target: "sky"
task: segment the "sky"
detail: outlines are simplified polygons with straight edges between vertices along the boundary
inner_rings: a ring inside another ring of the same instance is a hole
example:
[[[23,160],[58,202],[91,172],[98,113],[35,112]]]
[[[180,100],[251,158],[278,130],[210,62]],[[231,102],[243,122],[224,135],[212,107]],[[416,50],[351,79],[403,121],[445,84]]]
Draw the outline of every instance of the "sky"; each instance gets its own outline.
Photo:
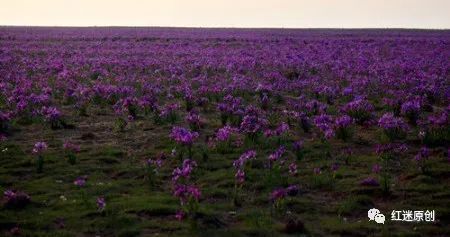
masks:
[[[62,26],[164,26],[187,27],[241,27],[264,28],[415,28],[450,29],[450,0],[0,0],[0,25]]]

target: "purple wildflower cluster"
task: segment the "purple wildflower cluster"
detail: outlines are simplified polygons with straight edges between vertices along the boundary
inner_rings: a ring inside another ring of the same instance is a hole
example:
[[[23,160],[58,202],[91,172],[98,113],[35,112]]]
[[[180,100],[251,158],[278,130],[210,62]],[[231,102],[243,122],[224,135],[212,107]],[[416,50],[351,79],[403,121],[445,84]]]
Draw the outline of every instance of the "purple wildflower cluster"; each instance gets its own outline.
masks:
[[[343,112],[347,113],[348,115],[354,119],[357,123],[361,124],[365,122],[366,122],[372,118],[372,114],[374,110],[374,107],[368,100],[359,98],[355,100],[350,102],[344,106],[342,108]]]
[[[410,100],[412,101],[407,101],[402,104],[401,107],[401,114],[406,117],[410,120],[412,124],[416,124],[417,120],[419,117],[421,110],[421,104],[419,100]]]
[[[296,176],[298,172],[297,165],[297,164],[293,162],[293,164],[292,162],[289,166],[289,174],[293,176]]]
[[[275,203],[283,199],[287,196],[295,196],[298,194],[299,190],[298,186],[296,185],[292,185],[286,188],[276,188],[275,191],[274,189],[270,195],[270,200]]]
[[[257,154],[256,151],[252,150],[247,150],[249,151],[244,152],[238,159],[233,162],[233,167],[234,165],[235,169],[242,169],[247,161],[254,159],[255,159]]]
[[[226,96],[225,96],[222,102],[218,104],[217,109],[221,112],[223,116],[227,116],[238,115],[242,113],[242,108],[241,104],[242,102],[241,98],[235,97],[231,96],[233,95],[228,95]]]
[[[83,155],[96,156],[93,145],[109,143],[116,138],[131,140],[120,144],[124,158],[141,157],[147,149],[168,152],[166,139],[142,139],[165,131],[176,144],[171,156],[178,156],[181,164],[174,166],[175,160],[159,156],[144,161],[145,170],[166,177],[173,167],[171,179],[160,179],[158,185],[172,184],[172,194],[180,203],[181,208],[176,214],[177,219],[194,218],[202,194],[193,172],[199,168],[202,174],[218,167],[213,158],[221,159],[246,151],[232,163],[236,190],[251,181],[268,183],[263,190],[279,187],[270,194],[270,200],[277,205],[287,197],[296,195],[300,189],[295,185],[287,186],[299,180],[299,166],[302,176],[309,175],[319,184],[349,178],[338,171],[343,165],[349,171],[374,144],[379,144],[375,151],[380,158],[372,168],[371,176],[355,183],[387,191],[392,187],[393,177],[411,171],[398,166],[408,162],[416,163],[425,175],[434,169],[427,169],[428,165],[444,165],[435,158],[442,155],[450,157],[448,147],[450,137],[448,67],[448,33],[438,31],[389,31],[285,30],[185,29],[97,28],[93,29],[0,27],[0,155],[18,157],[14,149],[27,139],[34,128],[41,128],[41,122],[65,130],[42,132],[52,144],[59,144],[53,138],[69,137],[83,145]],[[52,157],[68,157],[71,164],[75,164],[75,154],[80,152],[80,145],[67,141],[62,146],[51,148]],[[29,153],[37,158],[38,172],[41,172],[48,145],[44,142],[37,142]],[[17,199],[29,200],[29,195],[7,189],[4,199],[6,203],[15,203]],[[105,197],[87,198],[92,202],[96,199],[98,211],[102,212],[106,206]],[[71,188],[86,187],[87,177],[82,176],[73,181]],[[0,167],[9,175],[19,174],[17,164]],[[109,119],[114,120],[121,135],[109,131]],[[267,161],[256,160],[256,155],[270,150]],[[51,159],[50,168],[60,168],[60,159]],[[87,164],[67,170],[77,172]],[[266,175],[267,179],[253,180],[253,173],[258,178]],[[214,186],[202,195],[215,193]],[[64,120],[69,114],[72,124],[66,124]],[[208,179],[201,179],[203,186],[209,185]],[[200,153],[192,156],[194,146]],[[187,160],[184,156],[186,148],[190,154]],[[433,179],[442,180],[439,175],[433,175]],[[207,196],[205,200],[214,201],[214,197]],[[259,169],[268,162],[267,169]],[[11,179],[12,185],[20,181]],[[327,159],[327,164],[317,159]],[[51,169],[44,175],[51,175]]]
[[[272,167],[273,163],[276,163],[274,162],[279,161],[281,165],[282,164],[284,163],[284,160],[281,159],[284,154],[285,154],[286,150],[284,146],[280,146],[275,152],[270,154],[268,158],[269,162],[269,166]]]
[[[52,106],[46,107],[48,106],[43,106],[40,113],[41,113],[45,120],[49,122],[53,122],[58,121],[61,117],[61,112],[55,107],[50,107]]]
[[[280,125],[274,129],[266,129],[264,133],[264,134],[266,137],[281,136],[288,133],[289,131],[289,125],[287,123],[283,122]]]
[[[397,117],[395,117],[393,113],[385,113],[378,121],[378,125],[383,129],[385,133],[391,140],[400,139],[405,137],[408,130],[408,126],[407,125],[401,118]]]
[[[79,187],[84,187],[86,184],[87,180],[87,176],[82,176],[78,177],[73,183],[75,183],[73,184]]]
[[[426,147],[422,147],[419,152],[414,158],[415,161],[419,162],[425,159],[429,159],[428,158],[430,155],[430,150]]]
[[[192,130],[199,130],[202,125],[201,119],[199,114],[198,113],[198,112],[191,110],[186,116],[186,121],[187,121],[189,125]]]
[[[423,142],[428,145],[433,146],[444,145],[444,146],[450,142],[450,120],[449,114],[450,108],[447,108],[446,110],[430,115],[426,118],[420,121],[419,120],[419,125],[422,131],[420,137]]]
[[[422,172],[423,173],[429,172],[428,171],[428,160],[431,154],[430,149],[426,147],[422,147],[418,153],[414,156],[414,159],[417,164]]]
[[[261,132],[267,125],[267,120],[264,119],[257,115],[245,115],[240,125],[240,130],[244,133],[253,136],[257,135],[257,133]]]
[[[250,160],[252,160],[256,158],[257,153],[253,150],[249,150],[245,152],[239,157],[240,158],[233,162],[233,165],[236,170],[236,172],[235,177],[238,184],[242,184],[245,180],[245,164]]]
[[[378,181],[374,178],[373,177],[369,177],[365,179],[360,182],[361,185],[366,186],[372,186],[376,187],[380,185]]]
[[[35,154],[39,155],[46,151],[48,147],[47,143],[45,142],[39,142],[35,143],[32,153],[33,152]]]
[[[197,164],[196,162],[192,160],[187,159],[183,161],[182,167],[178,167],[172,171],[173,191],[173,196],[179,198],[181,206],[183,210],[178,211],[175,217],[180,220],[184,218],[187,214],[192,217],[197,212],[198,204],[199,200],[201,196],[201,191],[196,185],[188,184],[190,176]]]
[[[31,202],[31,199],[29,195],[24,192],[21,191],[7,190],[5,191],[4,192],[4,202],[5,200],[4,206],[7,208],[22,208],[24,207]]]
[[[335,119],[335,126],[338,128],[342,128],[344,129],[350,126],[353,122],[352,118],[346,115],[344,115]]]
[[[182,166],[180,167],[175,168],[172,173],[172,180],[173,182],[177,182],[180,178],[189,179],[190,176],[194,168],[197,167],[197,163],[193,160],[188,159],[184,160]]]
[[[170,132],[170,137],[175,141],[180,144],[188,146],[191,146],[194,142],[199,136],[199,133],[197,132],[193,132],[185,128],[181,127],[173,127],[171,133]]]
[[[183,205],[187,203],[190,199],[192,199],[198,202],[201,196],[201,192],[199,188],[193,185],[189,185],[177,184],[175,187],[174,196],[180,199],[180,203]]]
[[[282,188],[278,188],[274,190],[273,190],[271,194],[270,195],[270,199],[273,203],[274,202],[278,201],[286,197],[287,193],[286,189]]]
[[[325,104],[313,99],[309,101],[302,106],[303,109],[306,110],[309,115],[316,115],[325,113],[326,110],[328,106]]]
[[[350,116],[344,115],[335,119],[335,126],[336,136],[341,139],[345,141],[349,139],[350,138],[352,134],[350,133],[352,132],[350,127],[353,123],[353,119]]]
[[[319,115],[314,118],[314,122],[315,126],[319,128],[324,135],[324,137],[328,139],[333,137],[335,134],[335,132],[333,128],[333,119],[331,116],[324,114],[320,114],[322,115]]]
[[[146,161],[146,163],[148,166],[158,168],[158,169],[162,167],[163,164],[165,159],[166,159],[166,155],[164,153],[160,153],[156,158],[152,159],[151,158]]]
[[[238,133],[238,129],[232,127],[227,125],[227,126],[221,128],[217,130],[215,137],[217,141],[222,142],[228,141],[232,135]]]
[[[408,149],[407,145],[403,143],[389,143],[387,144],[380,144],[376,146],[376,154],[381,155],[392,155],[396,156],[403,155]]]
[[[132,97],[130,96],[117,101],[113,108],[116,114],[121,115],[125,115],[130,117],[131,119],[129,120],[132,120],[137,117],[138,100],[136,97]]]
[[[176,111],[180,109],[181,106],[177,103],[171,103],[166,105],[160,109],[160,112],[158,116],[164,120],[169,120],[167,121],[173,122],[176,120],[177,116],[177,115]]]
[[[98,197],[96,201],[97,207],[99,212],[101,212],[105,209],[106,205],[106,202],[104,197]]]

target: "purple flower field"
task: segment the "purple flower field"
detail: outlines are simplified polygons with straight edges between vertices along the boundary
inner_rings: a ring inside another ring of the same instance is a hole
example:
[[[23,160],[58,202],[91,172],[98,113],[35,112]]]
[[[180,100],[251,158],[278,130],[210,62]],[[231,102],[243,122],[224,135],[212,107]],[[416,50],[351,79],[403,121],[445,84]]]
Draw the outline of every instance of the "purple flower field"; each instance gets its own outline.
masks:
[[[0,27],[0,191],[4,194],[0,203],[0,235],[11,236],[348,236],[450,236],[450,211],[450,59],[450,30],[342,30],[151,28],[101,28]],[[436,210],[434,222],[391,222],[391,210]],[[368,220],[367,211],[372,208],[382,209],[387,220],[384,225]]]

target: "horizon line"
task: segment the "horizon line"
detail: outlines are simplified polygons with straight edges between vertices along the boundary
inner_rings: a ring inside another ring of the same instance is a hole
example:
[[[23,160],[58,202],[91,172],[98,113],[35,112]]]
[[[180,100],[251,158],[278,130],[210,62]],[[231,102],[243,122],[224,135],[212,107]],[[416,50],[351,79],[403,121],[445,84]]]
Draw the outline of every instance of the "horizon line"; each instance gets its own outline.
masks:
[[[304,30],[378,30],[426,30],[434,31],[438,30],[442,31],[450,30],[450,28],[426,28],[404,27],[283,27],[259,26],[255,27],[243,26],[150,26],[146,26],[140,25],[136,26],[126,25],[1,25],[0,23],[0,27],[18,27],[41,28],[170,28],[201,29],[281,29]]]

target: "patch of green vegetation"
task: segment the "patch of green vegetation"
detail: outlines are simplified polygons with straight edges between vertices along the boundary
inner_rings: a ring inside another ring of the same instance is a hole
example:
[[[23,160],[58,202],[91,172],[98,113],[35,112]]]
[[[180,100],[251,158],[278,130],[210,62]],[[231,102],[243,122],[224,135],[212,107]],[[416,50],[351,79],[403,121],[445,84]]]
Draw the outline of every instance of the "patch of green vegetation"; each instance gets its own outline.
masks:
[[[337,210],[337,213],[341,216],[351,215],[362,214],[366,212],[374,206],[372,199],[368,196],[364,195],[356,195],[348,198],[341,202]]]

